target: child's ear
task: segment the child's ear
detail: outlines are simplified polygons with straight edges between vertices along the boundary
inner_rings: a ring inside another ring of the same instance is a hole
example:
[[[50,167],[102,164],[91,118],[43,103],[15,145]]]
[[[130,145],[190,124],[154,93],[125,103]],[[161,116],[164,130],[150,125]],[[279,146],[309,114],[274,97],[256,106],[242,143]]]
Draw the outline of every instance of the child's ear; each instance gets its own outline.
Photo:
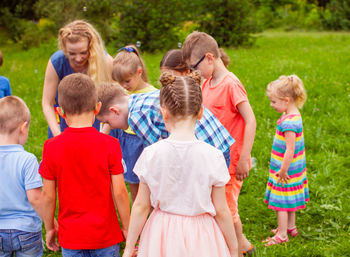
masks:
[[[61,106],[56,109],[59,115],[64,119],[66,118],[66,115],[62,107]]]
[[[215,56],[214,58],[213,54],[208,52],[208,53],[205,54],[206,57],[209,63],[210,64],[215,61]]]
[[[109,111],[110,111],[118,115],[119,115],[121,111],[119,107],[114,105],[114,106],[109,107]]]
[[[27,121],[23,121],[25,122],[21,123],[19,129],[21,134],[25,133],[26,130],[29,125],[29,122]]]
[[[197,119],[200,120],[202,118],[204,110],[204,108],[202,105],[201,108],[198,114]]]
[[[103,104],[99,101],[98,103],[97,101],[94,112],[95,116],[100,112],[102,105]]]
[[[140,66],[137,70],[137,73],[140,77],[142,75],[143,71],[143,70]]]

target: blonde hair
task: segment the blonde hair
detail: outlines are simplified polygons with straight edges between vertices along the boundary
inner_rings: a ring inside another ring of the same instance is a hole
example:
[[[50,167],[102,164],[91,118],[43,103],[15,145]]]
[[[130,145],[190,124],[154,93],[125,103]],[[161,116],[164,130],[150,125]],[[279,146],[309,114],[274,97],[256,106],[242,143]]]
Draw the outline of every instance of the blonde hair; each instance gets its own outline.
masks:
[[[29,109],[24,101],[20,98],[16,96],[6,96],[0,100],[0,133],[5,134],[11,134],[19,127],[22,122],[30,122],[30,113]]]
[[[296,75],[291,75],[287,76],[283,75],[279,77],[279,79],[272,82],[268,84],[267,89],[267,95],[269,96],[273,96],[271,95],[278,97],[278,98],[289,97],[295,102],[298,108],[302,108],[307,98],[306,91],[303,84],[302,80]]]
[[[75,20],[65,26],[59,30],[58,41],[59,47],[67,56],[66,44],[67,42],[74,43],[79,42],[83,38],[87,38],[88,42],[89,57],[88,62],[88,68],[87,75],[94,81],[96,85],[102,82],[109,82],[112,80],[110,72],[110,68],[107,61],[107,54],[105,50],[103,42],[100,35],[92,25],[85,21],[81,20]]]
[[[136,46],[132,45],[128,45],[120,49],[113,61],[113,66],[112,75],[113,79],[121,83],[126,77],[131,76],[137,73],[137,68],[142,68],[142,74],[141,76],[144,82],[148,83],[148,77],[146,67],[144,63]]]
[[[195,116],[199,114],[202,104],[201,78],[199,71],[195,71],[187,76],[176,76],[169,72],[165,72],[161,75],[160,80],[162,87],[160,91],[160,105],[168,110],[173,117]]]
[[[213,37],[206,33],[202,32],[194,31],[186,37],[182,50],[184,60],[187,61],[191,58],[192,55],[198,58],[200,58],[207,53],[213,54],[214,58],[220,58],[226,67],[229,65],[230,59],[221,47],[220,49],[217,42]]]
[[[109,112],[108,111],[111,106],[117,102],[121,102],[124,97],[128,96],[124,89],[118,84],[114,83],[101,83],[98,87],[98,99],[102,104],[100,111],[98,115],[104,115]]]

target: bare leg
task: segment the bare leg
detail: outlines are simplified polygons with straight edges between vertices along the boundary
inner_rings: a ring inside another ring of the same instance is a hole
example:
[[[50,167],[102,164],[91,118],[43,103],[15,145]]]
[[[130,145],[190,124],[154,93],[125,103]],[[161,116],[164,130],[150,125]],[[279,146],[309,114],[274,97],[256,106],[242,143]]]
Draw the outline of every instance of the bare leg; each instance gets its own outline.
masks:
[[[238,221],[234,223],[234,226],[235,230],[238,243],[238,250],[239,256],[243,256],[242,253],[242,242],[243,244],[242,239],[243,239],[242,228],[242,224],[240,219],[238,219]]]
[[[294,211],[292,212],[288,212],[288,229],[291,229],[295,227],[295,222],[296,212]]]
[[[278,225],[278,230],[276,235],[282,239],[282,240],[287,238],[287,234],[288,220],[288,212],[286,211],[277,211]]]
[[[134,203],[134,201],[135,201],[138,190],[139,184],[134,184],[128,183],[130,192],[131,194],[132,203]]]

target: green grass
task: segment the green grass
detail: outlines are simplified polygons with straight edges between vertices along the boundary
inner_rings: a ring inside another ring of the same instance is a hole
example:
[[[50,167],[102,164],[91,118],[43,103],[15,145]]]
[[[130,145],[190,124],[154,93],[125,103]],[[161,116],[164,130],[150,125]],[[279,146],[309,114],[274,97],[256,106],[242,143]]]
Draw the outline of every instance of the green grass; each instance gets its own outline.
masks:
[[[251,171],[249,178],[245,181],[239,201],[239,207],[245,234],[257,247],[257,256],[349,256],[350,228],[350,171],[349,144],[350,104],[350,34],[321,32],[308,33],[296,32],[266,32],[257,36],[256,44],[251,48],[225,49],[232,60],[229,69],[235,73],[245,86],[257,120],[257,132],[252,154],[257,160],[257,167]],[[308,95],[308,100],[301,111],[304,125],[309,185],[310,189],[310,202],[305,210],[297,212],[297,224],[300,234],[296,239],[292,238],[288,244],[266,248],[260,242],[268,236],[271,228],[275,227],[277,222],[275,213],[267,208],[263,201],[268,172],[270,153],[276,122],[279,116],[269,105],[265,92],[266,85],[283,74],[297,74],[304,82]],[[15,45],[1,45],[5,61],[0,70],[0,74],[9,78],[14,94],[20,96],[27,102],[32,114],[32,121],[29,139],[25,148],[41,159],[42,148],[46,137],[47,126],[41,108],[41,98],[45,70],[48,59],[56,49],[56,42],[24,52]],[[163,53],[143,55],[147,66],[151,83],[155,85],[160,74],[159,63]],[[114,56],[116,49],[109,46],[108,51]],[[45,256],[60,256],[47,252]]]

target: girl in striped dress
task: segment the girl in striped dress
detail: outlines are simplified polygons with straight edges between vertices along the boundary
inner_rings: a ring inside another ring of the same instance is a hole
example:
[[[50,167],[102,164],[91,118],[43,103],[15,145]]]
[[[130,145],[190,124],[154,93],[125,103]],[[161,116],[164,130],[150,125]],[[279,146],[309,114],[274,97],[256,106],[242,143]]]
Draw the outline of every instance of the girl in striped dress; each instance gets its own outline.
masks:
[[[295,225],[295,216],[297,210],[305,208],[305,203],[309,201],[308,183],[306,173],[305,148],[304,143],[302,119],[299,110],[306,101],[306,92],[302,82],[299,77],[295,75],[289,76],[282,76],[277,80],[270,83],[267,87],[267,95],[270,99],[271,105],[277,112],[283,113],[277,122],[277,128],[273,143],[271,154],[269,176],[265,196],[265,200],[269,208],[277,211],[278,227],[270,231],[275,235],[264,240],[266,246],[288,242],[288,234],[294,237],[298,235],[298,231]]]

